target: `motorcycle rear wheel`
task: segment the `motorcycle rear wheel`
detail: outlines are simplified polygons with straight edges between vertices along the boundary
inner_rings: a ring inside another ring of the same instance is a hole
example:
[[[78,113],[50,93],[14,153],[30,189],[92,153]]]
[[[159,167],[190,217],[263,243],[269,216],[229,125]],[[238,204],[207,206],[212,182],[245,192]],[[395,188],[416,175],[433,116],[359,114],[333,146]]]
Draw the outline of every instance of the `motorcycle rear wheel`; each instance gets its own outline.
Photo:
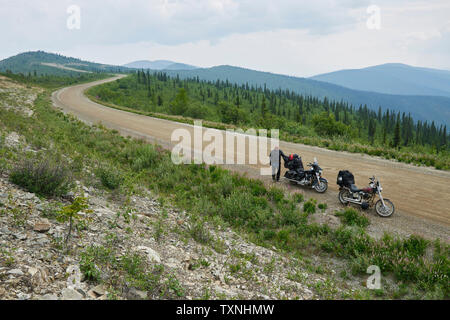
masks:
[[[350,202],[345,200],[344,201],[344,196],[345,198],[349,198],[351,197],[351,193],[346,189],[344,189],[340,191],[338,196],[339,200],[343,205],[346,205]]]
[[[388,199],[383,199],[386,207],[384,207],[382,201],[380,200],[377,201],[375,205],[375,209],[378,215],[382,217],[391,217],[395,210],[394,204]]]

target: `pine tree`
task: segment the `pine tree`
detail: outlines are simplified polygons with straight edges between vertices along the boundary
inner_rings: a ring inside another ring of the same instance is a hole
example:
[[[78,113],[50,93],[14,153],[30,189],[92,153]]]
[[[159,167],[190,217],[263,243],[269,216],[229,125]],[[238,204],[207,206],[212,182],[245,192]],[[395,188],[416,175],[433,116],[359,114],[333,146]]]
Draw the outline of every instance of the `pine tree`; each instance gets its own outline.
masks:
[[[267,109],[265,96],[263,96],[261,110],[261,112],[263,119],[266,119],[268,109],[267,111]]]
[[[369,142],[372,144],[374,143],[374,139],[376,131],[376,123],[374,119],[372,117],[369,122],[368,133]]]
[[[394,131],[393,147],[398,148],[399,144],[400,146],[400,141],[401,137],[400,136],[401,132],[400,123],[400,114],[398,114],[397,120]]]
[[[442,145],[445,150],[447,147],[447,133],[446,126],[444,126],[442,138]]]

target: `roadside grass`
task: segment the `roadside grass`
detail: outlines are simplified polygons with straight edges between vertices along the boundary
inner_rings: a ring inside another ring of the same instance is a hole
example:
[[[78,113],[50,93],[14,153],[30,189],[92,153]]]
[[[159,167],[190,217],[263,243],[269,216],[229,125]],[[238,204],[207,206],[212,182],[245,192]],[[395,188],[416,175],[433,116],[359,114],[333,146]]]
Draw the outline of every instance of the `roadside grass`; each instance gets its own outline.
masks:
[[[35,103],[35,117],[25,118],[11,111],[0,109],[0,128],[20,132],[32,146],[51,146],[51,153],[63,154],[82,163],[72,171],[74,177],[92,185],[92,176],[81,169],[96,163],[107,163],[112,174],[120,174],[124,179],[104,184],[106,190],[117,186],[119,191],[130,196],[137,186],[146,186],[158,194],[163,201],[171,203],[199,217],[198,226],[194,224],[190,231],[194,239],[202,243],[215,243],[201,227],[204,222],[222,220],[229,226],[255,243],[270,248],[275,247],[288,255],[304,254],[310,250],[346,260],[355,274],[364,275],[369,265],[378,265],[383,275],[393,275],[397,282],[415,286],[420,290],[441,299],[449,298],[449,246],[436,241],[432,244],[417,236],[402,239],[387,235],[380,239],[373,239],[363,229],[345,225],[335,230],[326,225],[308,223],[307,216],[315,213],[317,201],[312,198],[299,207],[303,197],[299,195],[290,196],[275,188],[267,189],[262,181],[247,178],[216,166],[196,165],[176,165],[171,162],[170,153],[157,146],[149,145],[143,141],[121,137],[112,131],[100,126],[89,127],[76,119],[52,108],[50,100],[50,90],[39,95]],[[127,266],[121,266],[144,288],[148,285],[146,276],[135,278]],[[95,270],[87,266],[92,271],[90,277],[96,278]],[[432,252],[431,256],[424,254],[429,248]],[[134,260],[130,257],[130,267]]]
[[[343,211],[337,212],[336,211],[335,215],[338,216],[343,224],[351,226],[355,225],[360,227],[363,228],[367,227],[370,223],[369,219],[366,217],[362,215],[356,210],[352,208],[350,208]]]

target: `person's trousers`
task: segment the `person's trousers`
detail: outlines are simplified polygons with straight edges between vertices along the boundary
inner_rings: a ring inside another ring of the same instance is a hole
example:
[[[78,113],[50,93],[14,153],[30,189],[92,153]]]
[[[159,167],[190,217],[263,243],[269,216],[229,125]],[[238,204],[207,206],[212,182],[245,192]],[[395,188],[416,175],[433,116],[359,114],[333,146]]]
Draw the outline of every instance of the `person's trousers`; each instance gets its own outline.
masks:
[[[275,182],[275,178],[277,182],[280,178],[281,168],[279,165],[278,167],[272,166],[272,178]]]

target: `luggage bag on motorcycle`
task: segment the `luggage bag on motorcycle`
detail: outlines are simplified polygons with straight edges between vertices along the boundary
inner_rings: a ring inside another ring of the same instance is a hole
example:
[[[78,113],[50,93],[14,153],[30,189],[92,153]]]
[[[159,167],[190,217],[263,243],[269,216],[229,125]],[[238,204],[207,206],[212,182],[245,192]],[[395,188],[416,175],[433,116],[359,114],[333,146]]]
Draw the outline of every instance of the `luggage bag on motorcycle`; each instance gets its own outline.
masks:
[[[300,169],[302,172],[304,169],[303,163],[301,157],[297,154],[293,154],[291,155],[290,155],[287,162],[285,160],[285,168],[287,168],[290,170],[295,170]]]
[[[341,187],[350,187],[351,184],[355,184],[354,176],[353,175],[350,171],[346,170],[340,170],[337,177],[337,184]]]

